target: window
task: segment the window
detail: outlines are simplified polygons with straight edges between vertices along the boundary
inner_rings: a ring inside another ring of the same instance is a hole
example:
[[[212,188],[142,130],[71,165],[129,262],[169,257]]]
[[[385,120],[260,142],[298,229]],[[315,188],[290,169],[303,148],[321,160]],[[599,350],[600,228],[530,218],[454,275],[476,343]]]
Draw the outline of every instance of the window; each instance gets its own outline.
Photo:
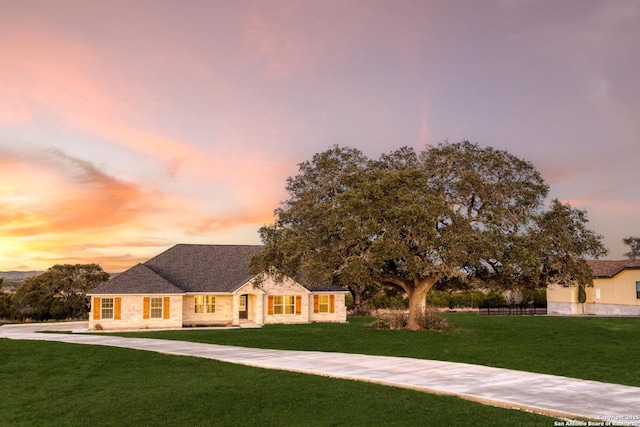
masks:
[[[163,318],[163,298],[151,298],[151,306],[150,317],[153,318]]]
[[[104,319],[113,319],[114,317],[114,299],[112,298],[102,298],[101,301],[101,318]]]
[[[204,296],[200,295],[198,295],[194,297],[195,302],[194,311],[196,313],[204,313],[205,304],[204,303]]]
[[[214,313],[215,311],[215,296],[205,296],[205,311],[209,313]]]
[[[313,295],[313,313],[335,313],[335,295],[331,294],[327,295],[321,295],[315,294],[317,295]]]
[[[195,305],[194,309],[195,313],[215,313],[215,296],[196,295],[195,298]]]
[[[295,314],[295,296],[274,296],[274,300],[273,313],[276,314]]]
[[[640,282],[636,282],[636,298],[639,299],[640,299]]]
[[[329,295],[319,295],[318,300],[318,312],[323,313],[328,313],[329,311]]]

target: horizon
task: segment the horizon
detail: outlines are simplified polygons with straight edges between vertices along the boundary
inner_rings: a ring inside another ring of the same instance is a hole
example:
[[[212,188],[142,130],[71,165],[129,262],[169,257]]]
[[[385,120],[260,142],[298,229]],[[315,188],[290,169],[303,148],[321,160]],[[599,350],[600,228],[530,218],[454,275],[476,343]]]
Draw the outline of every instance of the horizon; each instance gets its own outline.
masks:
[[[184,4],[168,0],[88,2],[77,0],[1,0],[0,46],[5,54],[0,74],[0,271],[43,271],[56,264],[97,263],[107,272],[121,272],[177,244],[260,244],[258,228],[274,221],[273,211],[286,197],[286,178],[297,174],[297,165],[334,145],[355,147],[372,159],[406,145],[417,150],[443,142],[468,140],[481,146],[504,150],[532,163],[550,186],[550,196],[587,212],[589,228],[603,236],[609,259],[624,259],[623,237],[640,236],[640,122],[640,81],[636,76],[640,63],[640,2],[592,0],[482,0],[477,2],[429,0],[363,1],[329,4],[320,0],[271,2],[196,0]]]

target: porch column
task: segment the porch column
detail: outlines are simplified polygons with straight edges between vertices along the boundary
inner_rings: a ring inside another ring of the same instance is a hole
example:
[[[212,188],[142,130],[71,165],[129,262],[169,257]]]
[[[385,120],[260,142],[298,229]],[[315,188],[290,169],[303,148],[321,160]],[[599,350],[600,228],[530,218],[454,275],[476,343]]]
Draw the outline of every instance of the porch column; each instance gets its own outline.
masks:
[[[254,317],[253,321],[260,325],[264,325],[264,304],[265,296],[259,292],[254,295]]]
[[[232,325],[239,325],[240,321],[239,316],[239,295],[235,293],[234,292],[232,299]]]

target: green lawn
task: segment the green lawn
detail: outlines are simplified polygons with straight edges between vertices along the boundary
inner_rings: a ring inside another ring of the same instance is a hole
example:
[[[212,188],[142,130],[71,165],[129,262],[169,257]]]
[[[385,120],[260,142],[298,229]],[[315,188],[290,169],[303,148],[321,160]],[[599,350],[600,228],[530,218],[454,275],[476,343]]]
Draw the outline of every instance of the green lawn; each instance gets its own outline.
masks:
[[[407,426],[430,425],[464,426],[481,425],[504,426],[552,426],[554,419],[518,411],[490,407],[448,396],[437,396],[414,391],[360,382],[240,366],[203,359],[108,347],[0,339],[0,426],[138,426],[170,425],[175,426]],[[266,328],[255,333],[282,335],[278,328]],[[242,336],[248,331],[230,331]],[[315,331],[314,325],[307,331]]]
[[[470,363],[630,385],[640,387],[640,318],[564,317],[523,317],[481,316],[469,314],[451,314],[446,316],[455,329],[451,332],[430,332],[374,330],[364,328],[371,318],[350,318],[348,324],[268,325],[258,329],[157,331],[126,335],[264,348],[327,351],[411,357]]]

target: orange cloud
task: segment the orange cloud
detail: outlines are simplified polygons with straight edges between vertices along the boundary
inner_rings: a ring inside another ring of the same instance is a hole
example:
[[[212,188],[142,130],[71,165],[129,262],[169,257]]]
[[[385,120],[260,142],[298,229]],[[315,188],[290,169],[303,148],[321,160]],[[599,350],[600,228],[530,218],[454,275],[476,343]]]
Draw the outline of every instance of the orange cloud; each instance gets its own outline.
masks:
[[[90,163],[67,155],[56,149],[24,151],[0,148],[4,163],[0,174],[3,185],[1,200],[7,210],[4,215],[20,221],[3,222],[0,229],[3,234],[16,236],[39,234],[53,230],[57,232],[79,231],[113,226],[127,222],[138,215],[144,206],[145,202],[142,192],[136,185],[121,181],[105,174]]]
[[[147,259],[172,244],[186,241],[232,243],[229,230],[236,230],[243,242],[257,243],[257,228],[272,221],[272,211],[277,203],[259,191],[265,191],[265,181],[269,186],[269,177],[251,187],[249,179],[230,189],[233,197],[238,197],[239,204],[209,205],[198,192],[191,197],[177,193],[165,193],[115,178],[107,174],[92,163],[76,158],[56,149],[42,149],[31,146],[11,147],[0,145],[0,249],[1,269],[19,268],[27,257],[41,270],[57,262],[97,262],[109,271],[120,271],[140,261]],[[221,169],[230,173],[242,165],[257,169],[262,164],[259,158],[246,157],[226,164],[220,159]],[[241,191],[247,185],[250,190]],[[214,188],[212,199],[216,200]]]
[[[47,253],[65,254],[65,249],[101,240],[106,241],[140,221],[140,216],[153,202],[151,196],[142,191],[137,185],[119,180],[104,173],[91,163],[75,158],[55,149],[37,149],[33,147],[8,148],[0,145],[0,221],[0,258],[4,264],[16,262],[18,266],[25,256],[35,260],[47,258]],[[72,250],[66,253],[70,258],[80,259],[79,251]]]

